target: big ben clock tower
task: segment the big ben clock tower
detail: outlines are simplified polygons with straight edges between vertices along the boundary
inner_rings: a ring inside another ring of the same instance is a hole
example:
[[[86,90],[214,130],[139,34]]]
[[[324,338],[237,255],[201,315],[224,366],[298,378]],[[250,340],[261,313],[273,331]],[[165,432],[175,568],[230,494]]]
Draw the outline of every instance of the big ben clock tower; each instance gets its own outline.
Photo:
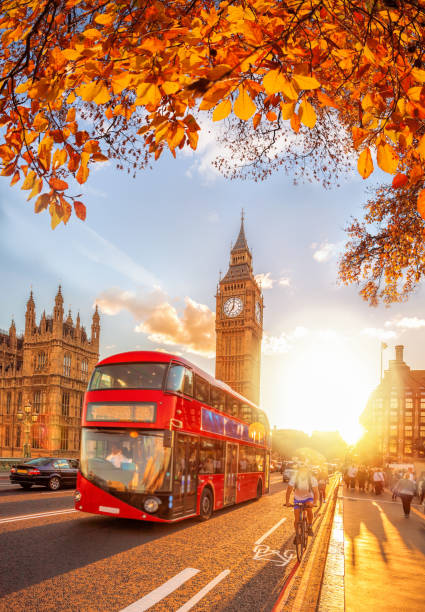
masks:
[[[241,227],[238,237],[231,251],[229,270],[219,283],[216,298],[216,368],[215,377],[229,384],[234,390],[243,395],[255,403],[259,404],[260,381],[261,345],[263,326],[263,299],[261,291],[254,277],[252,266],[252,256],[246,240],[244,228],[244,217],[242,212]]]

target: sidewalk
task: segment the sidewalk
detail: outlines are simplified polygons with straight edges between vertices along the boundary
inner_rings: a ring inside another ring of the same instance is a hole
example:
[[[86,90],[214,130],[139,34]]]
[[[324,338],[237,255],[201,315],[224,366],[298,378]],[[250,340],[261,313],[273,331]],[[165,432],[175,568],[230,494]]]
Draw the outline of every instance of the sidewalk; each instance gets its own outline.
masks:
[[[425,514],[413,505],[409,520],[405,518],[400,500],[393,502],[388,491],[378,497],[370,493],[363,494],[356,491],[348,491],[344,486],[343,495],[343,510],[345,573],[344,579],[346,612],[382,612],[390,609],[396,612],[418,612],[425,609],[424,573],[425,563]]]

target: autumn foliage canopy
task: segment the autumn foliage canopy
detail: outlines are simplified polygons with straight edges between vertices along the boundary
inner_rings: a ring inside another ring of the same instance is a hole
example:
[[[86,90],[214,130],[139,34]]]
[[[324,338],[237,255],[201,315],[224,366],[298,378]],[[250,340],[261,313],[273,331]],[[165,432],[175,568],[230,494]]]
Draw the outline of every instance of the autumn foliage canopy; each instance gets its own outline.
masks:
[[[86,210],[78,195],[78,185],[86,182],[94,165],[112,159],[118,167],[138,170],[168,149],[174,157],[185,146],[196,150],[202,114],[211,114],[213,121],[237,122],[255,138],[255,134],[285,131],[311,142],[314,148],[319,133],[326,142],[326,133],[339,133],[348,154],[356,157],[358,172],[366,180],[377,166],[389,175],[389,188],[384,188],[368,203],[369,217],[350,226],[351,243],[341,263],[341,277],[345,283],[367,279],[361,294],[374,304],[380,296],[389,302],[406,295],[420,278],[425,210],[424,172],[425,152],[425,2],[421,0],[224,0],[118,0],[109,2],[78,0],[2,0],[0,11],[0,173],[28,192],[28,200],[34,199],[36,213],[48,209],[53,227],[68,220],[73,210],[84,221]],[[369,230],[370,223],[385,224],[385,231],[377,245],[377,233]],[[404,226],[406,250],[400,252],[400,218],[407,220]],[[393,258],[392,247],[398,250],[398,259]]]

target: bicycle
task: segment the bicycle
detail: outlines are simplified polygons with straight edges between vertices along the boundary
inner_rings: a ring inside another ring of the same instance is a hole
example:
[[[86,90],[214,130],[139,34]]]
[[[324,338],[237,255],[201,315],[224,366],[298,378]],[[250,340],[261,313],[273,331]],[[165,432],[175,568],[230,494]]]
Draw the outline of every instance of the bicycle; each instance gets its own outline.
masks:
[[[308,539],[308,530],[307,511],[308,505],[300,502],[297,506],[300,510],[300,519],[296,526],[295,540],[295,544],[298,562],[300,562],[305,551],[307,547]],[[289,504],[289,507],[294,507],[294,504]]]

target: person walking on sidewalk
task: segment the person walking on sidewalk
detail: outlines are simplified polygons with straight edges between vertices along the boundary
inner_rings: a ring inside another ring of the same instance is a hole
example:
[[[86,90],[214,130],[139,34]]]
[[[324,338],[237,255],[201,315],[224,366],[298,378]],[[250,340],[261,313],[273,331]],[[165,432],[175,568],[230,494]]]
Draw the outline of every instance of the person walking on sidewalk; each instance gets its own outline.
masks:
[[[375,492],[376,495],[380,495],[382,493],[384,486],[384,475],[380,468],[377,468],[374,472],[373,477]]]
[[[405,517],[408,518],[410,514],[410,510],[411,502],[415,493],[416,489],[415,482],[411,480],[407,472],[398,482],[395,489],[397,493],[397,495],[401,498]]]
[[[300,512],[302,504],[307,505],[308,535],[313,536],[312,524],[313,522],[313,505],[316,505],[318,497],[318,483],[316,479],[305,465],[301,465],[289,481],[286,491],[286,506],[290,505],[290,497],[293,490],[294,492],[294,518],[295,534],[297,531],[297,525],[300,519]]]

